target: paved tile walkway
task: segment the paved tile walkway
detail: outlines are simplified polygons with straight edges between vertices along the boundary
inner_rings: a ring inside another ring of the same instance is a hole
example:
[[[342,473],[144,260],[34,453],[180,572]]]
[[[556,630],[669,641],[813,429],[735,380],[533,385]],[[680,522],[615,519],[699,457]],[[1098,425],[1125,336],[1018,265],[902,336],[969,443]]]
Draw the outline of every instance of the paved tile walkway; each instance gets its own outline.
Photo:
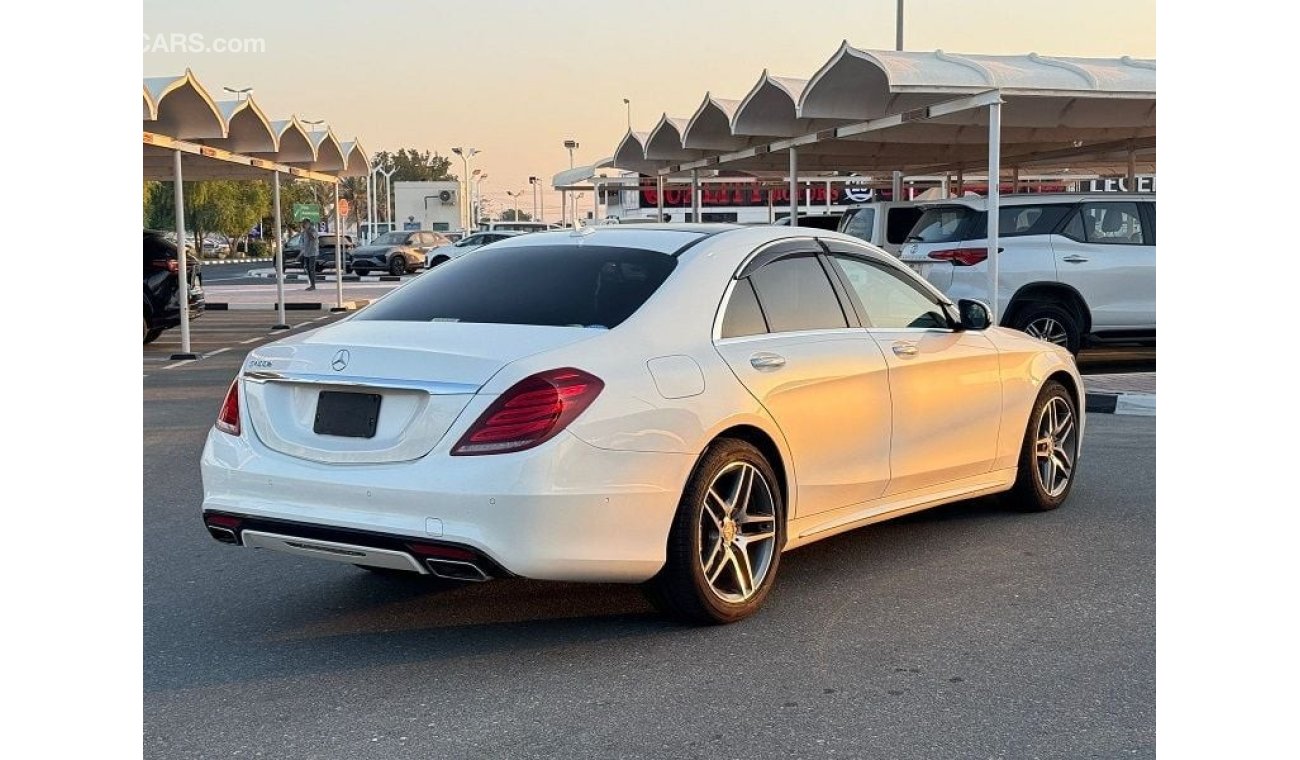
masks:
[[[1092,393],[1139,394],[1156,395],[1156,372],[1151,372],[1133,373],[1084,375],[1083,379],[1086,391]]]

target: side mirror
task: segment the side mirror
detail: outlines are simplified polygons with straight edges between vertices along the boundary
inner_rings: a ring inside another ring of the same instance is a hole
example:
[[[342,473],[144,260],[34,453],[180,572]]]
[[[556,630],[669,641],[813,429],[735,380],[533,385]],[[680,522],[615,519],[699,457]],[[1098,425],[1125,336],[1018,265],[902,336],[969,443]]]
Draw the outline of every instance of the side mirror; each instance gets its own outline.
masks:
[[[981,331],[991,327],[991,317],[989,307],[981,301],[969,299],[960,299],[957,304],[960,317],[960,325],[962,330]]]

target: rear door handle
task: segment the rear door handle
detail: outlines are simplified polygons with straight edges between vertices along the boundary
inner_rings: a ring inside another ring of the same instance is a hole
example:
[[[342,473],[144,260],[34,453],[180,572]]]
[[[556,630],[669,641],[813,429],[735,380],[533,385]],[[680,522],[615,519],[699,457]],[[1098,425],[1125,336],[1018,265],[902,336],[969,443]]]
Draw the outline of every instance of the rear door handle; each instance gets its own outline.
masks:
[[[916,344],[899,342],[892,345],[892,349],[895,354],[901,357],[912,357],[917,355],[919,350]]]
[[[1085,257],[1077,255],[1073,255],[1062,258],[1062,260],[1069,263],[1083,263],[1088,261],[1089,259]]]
[[[753,354],[750,358],[751,366],[758,370],[770,370],[779,368],[785,365],[786,359],[780,355],[768,352],[761,352]]]

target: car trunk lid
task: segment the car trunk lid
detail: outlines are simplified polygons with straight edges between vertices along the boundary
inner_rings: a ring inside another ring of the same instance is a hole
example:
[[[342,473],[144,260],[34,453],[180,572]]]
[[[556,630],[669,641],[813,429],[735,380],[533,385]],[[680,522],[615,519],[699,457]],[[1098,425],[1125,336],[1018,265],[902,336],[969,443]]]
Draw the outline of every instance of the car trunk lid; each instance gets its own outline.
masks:
[[[433,450],[478,390],[500,369],[519,358],[590,338],[597,332],[589,329],[514,325],[369,321],[347,321],[253,351],[245,361],[242,388],[253,432],[267,447],[290,456],[330,464],[392,463],[418,459]]]

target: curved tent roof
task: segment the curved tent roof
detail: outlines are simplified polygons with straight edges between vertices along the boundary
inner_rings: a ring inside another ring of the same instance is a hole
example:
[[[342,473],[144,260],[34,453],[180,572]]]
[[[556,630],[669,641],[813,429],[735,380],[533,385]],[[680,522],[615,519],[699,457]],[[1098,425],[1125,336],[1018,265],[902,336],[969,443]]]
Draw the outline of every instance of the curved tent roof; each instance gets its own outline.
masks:
[[[1003,104],[1001,138],[1006,165],[1035,165],[1044,160],[1067,166],[1099,165],[1136,149],[1144,166],[1154,162],[1156,76],[1154,60],[1050,57],[1033,53],[1018,56],[962,55],[942,51],[918,52],[865,50],[845,42],[808,80],[774,76],[765,71],[740,103],[706,96],[683,130],[679,127],[682,151],[697,151],[702,159],[671,159],[670,131],[662,117],[653,134],[653,147],[641,139],[642,157],[661,171],[717,166],[746,171],[778,171],[789,162],[784,150],[797,143],[801,168],[811,171],[832,170],[880,171],[982,165],[987,159],[987,109],[947,108],[955,100],[995,92]],[[626,135],[617,155],[620,167],[636,169],[633,148]],[[862,125],[889,117],[891,124]]]
[[[683,146],[683,135],[690,119],[671,117],[665,113],[649,134],[645,142],[644,155],[647,160],[679,160],[697,158],[701,155],[700,151],[688,149]]]
[[[336,176],[364,176],[369,169],[369,159],[356,138],[343,144],[326,124],[315,131],[305,128],[296,116],[275,120],[270,119],[251,96],[235,100],[216,100],[188,68],[182,75],[143,78],[143,128],[146,133],[155,137],[152,142],[146,138],[146,155],[159,146],[185,140],[218,149],[223,153],[231,153]]]

